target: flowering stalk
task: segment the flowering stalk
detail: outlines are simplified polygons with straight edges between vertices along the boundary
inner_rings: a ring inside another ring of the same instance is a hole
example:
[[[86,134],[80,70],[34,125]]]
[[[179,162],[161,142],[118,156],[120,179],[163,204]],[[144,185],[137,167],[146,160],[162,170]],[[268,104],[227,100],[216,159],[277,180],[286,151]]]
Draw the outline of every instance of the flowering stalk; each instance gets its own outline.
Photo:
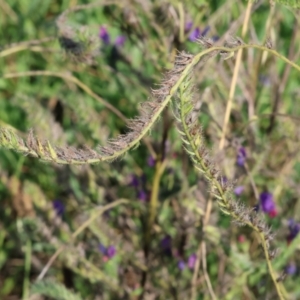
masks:
[[[242,225],[247,225],[257,232],[260,238],[265,257],[270,275],[274,284],[279,298],[284,300],[284,289],[281,283],[277,282],[278,277],[273,269],[271,262],[271,258],[274,254],[269,250],[269,241],[273,239],[268,227],[256,212],[251,208],[247,208],[238,202],[232,199],[232,188],[231,184],[223,179],[216,167],[210,158],[208,153],[204,146],[201,128],[197,121],[194,114],[194,108],[196,105],[193,100],[193,88],[191,84],[191,75],[179,86],[177,109],[175,115],[178,122],[178,130],[184,143],[185,147],[193,162],[195,167],[208,181],[211,187],[211,193],[217,200],[220,209],[225,215],[230,215],[237,224]]]
[[[90,149],[76,149],[68,147],[58,147],[54,146],[48,141],[42,141],[31,134],[28,137],[26,142],[20,138],[9,129],[0,128],[0,146],[20,152],[24,154],[39,158],[44,161],[53,162],[59,164],[71,164],[76,165],[89,164],[93,164],[105,161],[112,161],[124,155],[131,149],[137,147],[142,139],[151,129],[171,100],[184,80],[190,75],[193,68],[197,65],[201,58],[207,55],[208,58],[217,54],[233,54],[240,49],[245,49],[252,48],[268,52],[279,58],[299,71],[300,67],[296,64],[274,50],[264,46],[248,44],[240,44],[234,48],[228,47],[214,46],[206,41],[203,42],[207,48],[195,56],[187,54],[180,53],[176,59],[174,69],[168,73],[161,85],[161,89],[153,90],[153,101],[142,103],[142,115],[129,122],[128,126],[131,130],[126,134],[119,137],[108,142],[108,146],[104,147],[100,147],[96,150]],[[13,78],[21,76],[31,76],[31,72],[19,73],[5,75],[0,78]],[[75,77],[71,76],[73,82],[79,83]],[[79,86],[87,92],[87,87],[84,85]],[[43,71],[49,73],[51,71]]]
[[[240,203],[233,201],[231,197],[231,186],[220,177],[218,171],[211,161],[203,144],[200,126],[195,123],[195,116],[194,105],[191,100],[193,94],[191,84],[193,69],[205,55],[209,58],[218,54],[226,55],[226,59],[234,55],[237,50],[251,48],[268,52],[281,59],[296,69],[300,71],[300,67],[274,50],[258,45],[235,43],[236,47],[224,47],[214,46],[210,41],[203,39],[199,41],[207,48],[195,56],[181,52],[176,58],[174,68],[167,75],[163,81],[160,89],[153,91],[153,101],[142,103],[142,115],[129,123],[130,132],[109,142],[108,146],[99,148],[97,152],[91,149],[73,149],[68,147],[62,148],[52,146],[49,141],[44,142],[34,137],[32,133],[28,136],[26,143],[10,130],[6,129],[0,129],[0,146],[20,152],[26,155],[30,154],[43,160],[63,164],[91,164],[103,161],[111,161],[123,155],[132,148],[136,147],[142,139],[151,129],[173,97],[179,95],[179,100],[176,104],[178,112],[176,118],[181,126],[179,130],[187,151],[190,155],[197,170],[201,172],[209,182],[211,186],[212,193],[217,199],[221,211],[230,216],[239,224],[249,226],[259,234],[270,274],[279,297],[283,300],[283,287],[277,281],[277,277],[272,267],[271,260],[272,253],[269,252],[269,240],[273,239],[269,229],[252,209],[243,207]],[[157,200],[158,183],[156,181],[156,191],[153,195],[152,206],[149,221],[152,225],[155,216]],[[1,78],[10,78],[19,77],[19,73],[14,74],[6,74]],[[23,72],[21,76],[27,76]],[[72,77],[77,83],[76,78]]]
[[[176,58],[173,70],[168,72],[159,89],[153,91],[153,101],[142,103],[142,114],[127,125],[131,130],[126,134],[108,142],[108,147],[99,147],[97,151],[88,148],[82,149],[64,148],[52,146],[48,141],[42,141],[30,133],[26,141],[19,138],[12,130],[0,128],[0,146],[39,158],[45,161],[61,164],[91,164],[106,161],[111,161],[125,154],[132,148],[136,147],[142,139],[151,129],[169,103],[176,96],[180,99],[176,102],[177,110],[175,116],[179,124],[179,131],[186,148],[197,170],[203,174],[210,184],[212,193],[215,197],[222,212],[232,217],[237,224],[247,225],[257,232],[260,238],[270,274],[279,297],[283,300],[283,287],[277,281],[277,277],[270,262],[272,254],[269,250],[269,241],[273,238],[269,229],[252,209],[243,207],[240,203],[232,200],[230,184],[222,178],[210,159],[202,141],[201,127],[195,121],[196,112],[195,105],[192,100],[193,92],[191,83],[192,79],[192,71],[199,62],[205,62],[205,59],[220,54],[225,55],[226,59],[233,56],[237,50],[252,48],[267,52],[281,59],[291,66],[300,71],[300,66],[268,47],[258,45],[244,44],[237,41],[226,47],[214,46],[212,42],[203,38],[199,41],[207,48],[196,55],[181,53]],[[7,74],[0,78],[11,78],[36,75],[55,76],[71,81],[96,98],[92,91],[73,76],[57,75],[57,73],[49,71],[32,71],[30,72]],[[149,224],[153,224],[156,213],[158,189],[162,166],[157,166],[157,174],[154,179],[149,220]],[[74,233],[74,237],[88,225],[84,224]],[[108,107],[108,103],[102,102]]]

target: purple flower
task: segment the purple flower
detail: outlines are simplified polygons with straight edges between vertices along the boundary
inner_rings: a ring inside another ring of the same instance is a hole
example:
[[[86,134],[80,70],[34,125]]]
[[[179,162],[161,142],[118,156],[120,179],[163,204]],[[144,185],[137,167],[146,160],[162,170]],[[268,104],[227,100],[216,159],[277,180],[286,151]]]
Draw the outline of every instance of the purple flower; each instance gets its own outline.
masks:
[[[135,175],[132,175],[129,184],[130,186],[134,187],[134,188],[136,192],[136,196],[139,200],[144,201],[148,200],[148,195],[149,197],[146,187],[146,176],[147,175],[143,174],[139,177]]]
[[[111,258],[116,254],[116,250],[114,246],[110,245],[106,250],[106,255],[109,257],[107,258]]]
[[[101,26],[99,32],[99,37],[106,45],[110,44],[110,37],[108,32],[105,26]]]
[[[202,36],[204,37],[209,31],[210,30],[210,26],[206,26],[202,32],[201,35]]]
[[[118,36],[115,41],[115,45],[118,46],[123,47],[125,43],[126,39],[126,37],[121,35],[122,36]]]
[[[219,36],[215,35],[213,37],[212,35],[212,40],[215,42],[219,40],[220,39]]]
[[[293,219],[290,219],[288,223],[289,233],[287,240],[288,238],[288,243],[289,243],[297,236],[300,231],[300,224],[295,222]]]
[[[295,275],[297,271],[297,265],[296,267],[295,263],[292,263],[288,264],[285,268],[285,273],[289,275]]]
[[[240,147],[238,151],[237,158],[237,164],[240,166],[244,166],[246,160],[247,154],[246,156],[246,151],[244,147]]]
[[[104,255],[104,261],[106,261],[111,258],[116,254],[116,248],[112,245],[108,246],[107,248],[102,244],[100,243],[98,247],[99,251]]]
[[[244,186],[237,186],[234,190],[234,194],[238,196],[240,196],[244,190]]]
[[[142,189],[138,191],[137,195],[138,199],[142,201],[146,201],[148,197],[146,191]]]
[[[182,260],[181,259],[178,263],[178,268],[182,271],[185,269],[186,265],[184,261]]]
[[[186,33],[190,31],[193,25],[193,22],[192,21],[188,21],[187,23],[186,21],[185,27],[185,31]]]
[[[263,211],[264,212],[268,214],[269,214],[270,217],[275,217],[277,214],[276,207],[275,203],[273,199],[273,195],[272,194],[267,192],[264,192],[260,194],[260,204]]]
[[[193,254],[189,256],[188,261],[188,268],[193,269],[194,269],[196,263],[197,257],[197,256],[194,252]]]
[[[65,210],[65,206],[64,205],[60,200],[56,199],[57,200],[54,200],[52,204],[54,209],[55,210],[57,215],[60,216],[62,216]]]
[[[171,236],[167,235],[161,240],[160,244],[164,254],[167,256],[171,257],[172,255],[172,240]]]
[[[98,247],[98,249],[102,254],[106,254],[106,247],[102,244],[100,243]]]
[[[155,166],[155,159],[151,156],[153,155],[149,156],[147,160],[148,166],[153,167]]]
[[[139,178],[135,175],[131,175],[131,179],[129,184],[134,187],[137,188],[139,187]]]
[[[193,42],[195,42],[200,36],[200,30],[197,26],[190,34],[189,36],[189,40]]]

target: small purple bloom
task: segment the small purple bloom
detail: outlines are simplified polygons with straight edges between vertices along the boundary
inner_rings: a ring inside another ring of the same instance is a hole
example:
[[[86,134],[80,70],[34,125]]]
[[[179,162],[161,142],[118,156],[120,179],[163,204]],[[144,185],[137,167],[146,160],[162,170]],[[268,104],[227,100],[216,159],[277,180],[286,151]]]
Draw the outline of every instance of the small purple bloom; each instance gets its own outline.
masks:
[[[200,39],[200,30],[197,26],[190,34],[189,36],[189,40],[193,42],[195,42],[199,37]]]
[[[185,27],[185,31],[186,33],[190,31],[193,25],[193,22],[192,21],[188,21],[187,23],[186,21]]]
[[[139,182],[139,178],[135,175],[131,175],[131,179],[129,184],[134,187],[137,188],[138,188],[140,183]]]
[[[163,249],[170,248],[171,246],[171,242],[172,240],[170,235],[166,235],[161,241],[161,246]]]
[[[273,195],[272,194],[267,192],[264,192],[260,194],[260,201],[261,207],[263,211],[264,212],[268,214],[269,214],[270,217],[275,217],[277,214],[275,203],[273,199]]]
[[[234,194],[238,196],[240,196],[244,190],[244,186],[237,186],[234,190]]]
[[[238,151],[237,158],[237,164],[240,166],[244,166],[246,160],[247,154],[246,156],[246,151],[244,147],[240,147]]]
[[[63,203],[58,199],[57,199],[55,200],[54,200],[52,204],[54,209],[56,212],[58,216],[62,216],[65,210],[65,207]]]
[[[107,45],[110,44],[110,37],[108,32],[105,26],[101,26],[99,32],[99,36],[102,41]]]
[[[155,158],[154,160],[153,156],[149,156],[147,161],[148,165],[148,166],[153,167],[155,166]]]
[[[138,191],[137,195],[138,199],[142,201],[146,201],[148,197],[147,198],[147,194],[146,191],[142,189],[143,190]]]
[[[295,263],[292,263],[288,264],[285,268],[285,270],[286,274],[291,275],[295,275],[297,271],[297,265],[296,267]]]
[[[98,249],[102,254],[106,254],[106,247],[102,244],[101,243],[98,245]]]
[[[149,197],[146,187],[146,176],[147,175],[143,174],[139,177],[135,175],[133,175],[131,176],[131,180],[129,181],[129,185],[133,187],[135,187],[134,188],[136,192],[136,196],[139,200],[144,201],[148,200],[148,195]]]
[[[288,224],[289,232],[288,238],[288,242],[290,242],[297,236],[300,231],[300,224],[295,222],[293,219],[290,219]]]
[[[206,26],[202,32],[201,35],[202,36],[204,37],[209,31],[210,30],[210,26]]]
[[[184,261],[182,260],[181,259],[178,263],[178,268],[182,271],[185,269],[186,265]]]
[[[167,256],[172,256],[172,240],[171,236],[167,235],[161,240],[160,244],[164,254]]]
[[[228,178],[225,176],[219,176],[220,183],[221,182],[225,184],[228,182]]]
[[[116,250],[114,246],[110,245],[106,250],[106,255],[110,258],[114,257],[115,253],[116,255]]]
[[[219,36],[215,35],[212,37],[213,42],[214,41],[215,42],[219,40],[221,38]]]
[[[115,41],[115,45],[118,46],[123,47],[125,43],[126,39],[126,37],[121,35],[122,36],[118,36]]]
[[[193,269],[194,269],[197,259],[197,256],[194,252],[193,254],[189,256],[188,261],[188,268]]]
[[[116,249],[115,247],[111,245],[106,248],[103,244],[100,243],[98,247],[98,249],[104,256],[105,257],[105,261],[106,261],[111,258],[116,254]]]

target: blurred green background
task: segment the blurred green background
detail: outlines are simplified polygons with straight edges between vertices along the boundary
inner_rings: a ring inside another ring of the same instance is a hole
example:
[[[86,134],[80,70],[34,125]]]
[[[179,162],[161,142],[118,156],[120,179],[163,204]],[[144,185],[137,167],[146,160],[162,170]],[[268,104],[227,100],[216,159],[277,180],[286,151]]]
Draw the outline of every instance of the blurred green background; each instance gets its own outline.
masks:
[[[221,213],[210,195],[207,183],[194,169],[181,143],[171,110],[169,106],[139,147],[114,162],[95,165],[63,166],[47,163],[0,148],[0,299],[222,299],[276,299],[276,293],[267,270],[257,236],[250,229],[232,224],[229,217]],[[0,0],[0,126],[9,128],[25,139],[31,128],[37,137],[58,146],[89,147],[96,149],[97,145],[106,145],[107,140],[128,132],[125,121],[139,114],[140,104],[151,98],[151,89],[158,86],[165,72],[172,67],[177,50],[196,54],[202,50],[196,39],[204,36],[219,45],[228,34],[240,36],[248,3],[241,0],[208,1],[146,0],[93,1],[69,0]],[[241,188],[235,192],[247,206],[258,206],[275,235],[272,246],[280,252],[273,261],[274,267],[284,280],[284,285],[291,299],[300,299],[300,238],[299,165],[300,75],[288,65],[269,54],[250,49],[243,53],[224,149],[218,150],[235,60],[214,58],[200,65],[195,71],[195,83],[201,104],[198,118],[212,155],[223,174]],[[253,4],[245,42],[261,44],[271,40],[274,49],[299,65],[300,61],[299,10],[279,4],[271,6],[269,1],[257,1]],[[159,179],[158,211],[150,234],[147,226],[151,194],[155,180]],[[270,194],[275,207],[271,215],[260,205],[263,192]],[[237,161],[242,147],[245,152],[245,163],[239,165]],[[162,174],[158,176],[158,168],[162,165]]]

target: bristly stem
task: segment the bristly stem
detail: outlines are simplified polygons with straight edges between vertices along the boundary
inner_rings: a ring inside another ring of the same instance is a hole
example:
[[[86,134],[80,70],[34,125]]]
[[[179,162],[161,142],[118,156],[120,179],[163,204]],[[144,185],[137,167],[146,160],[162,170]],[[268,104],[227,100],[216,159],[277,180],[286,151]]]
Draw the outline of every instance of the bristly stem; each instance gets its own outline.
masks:
[[[191,122],[190,116],[193,111],[192,96],[192,88],[190,85],[190,77],[179,87],[179,91],[178,95],[180,103],[177,104],[179,111],[179,116],[177,119],[179,123],[180,127],[178,130],[184,143],[186,151],[188,152],[196,168],[208,181],[211,187],[212,194],[217,200],[220,209],[223,213],[232,217],[235,222],[242,225],[247,225],[259,234],[263,249],[269,272],[276,289],[279,299],[283,300],[286,293],[282,283],[277,282],[278,277],[272,266],[269,249],[269,242],[272,238],[270,230],[260,217],[260,215],[254,212],[253,209],[245,207],[238,202],[232,199],[232,187],[223,180],[208,154],[204,146],[203,139],[200,126],[194,121]]]
[[[269,256],[268,246],[263,232],[259,232],[259,236],[261,241],[265,257],[270,275],[275,286],[279,299],[286,300],[284,299],[288,299],[287,296],[288,296],[286,291],[282,283],[276,279],[280,277],[276,274],[276,272],[273,268],[271,261],[270,254]],[[254,230],[256,229],[252,227]]]
[[[108,142],[108,147],[102,147],[97,151],[90,149],[82,149],[80,150],[66,147],[62,148],[53,146],[48,142],[43,142],[36,138],[31,134],[28,138],[26,143],[10,130],[0,128],[0,145],[5,148],[14,150],[24,154],[39,158],[45,161],[61,164],[72,164],[77,165],[98,163],[104,161],[111,161],[122,156],[131,149],[137,146],[142,139],[150,130],[161,115],[162,112],[176,93],[179,87],[186,78],[190,75],[192,70],[198,63],[203,56],[210,54],[210,56],[223,52],[232,53],[241,49],[253,48],[262,51],[266,51],[279,58],[299,71],[300,67],[296,64],[274,50],[258,45],[246,44],[242,44],[234,48],[217,46],[212,45],[195,56],[181,54],[177,57],[183,60],[175,65],[174,69],[170,72],[168,77],[163,82],[161,88],[153,92],[154,98],[152,102],[148,102],[148,110],[145,110],[139,118],[133,120],[129,126],[132,129],[126,135],[122,135],[115,139]],[[19,73],[6,74],[0,78],[13,78],[23,76],[32,76],[27,72]],[[75,77],[71,79],[79,85]],[[37,71],[43,73],[46,71]]]

